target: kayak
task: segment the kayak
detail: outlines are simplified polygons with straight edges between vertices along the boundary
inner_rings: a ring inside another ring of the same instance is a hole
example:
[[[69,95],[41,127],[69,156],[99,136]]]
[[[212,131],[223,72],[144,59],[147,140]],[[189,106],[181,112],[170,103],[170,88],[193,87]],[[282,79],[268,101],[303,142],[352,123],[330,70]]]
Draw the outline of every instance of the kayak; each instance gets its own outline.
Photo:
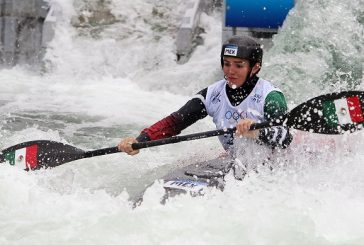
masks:
[[[193,196],[203,195],[207,188],[215,188],[223,191],[225,182],[224,177],[230,170],[232,168],[234,161],[231,157],[225,157],[221,157],[214,159],[196,163],[174,170],[161,178],[163,182],[163,187],[165,190],[165,194],[162,198],[161,203],[164,204],[168,198],[174,197],[181,194],[189,194]],[[148,186],[143,192],[138,195],[135,202],[137,205],[142,202],[144,193],[150,186]]]

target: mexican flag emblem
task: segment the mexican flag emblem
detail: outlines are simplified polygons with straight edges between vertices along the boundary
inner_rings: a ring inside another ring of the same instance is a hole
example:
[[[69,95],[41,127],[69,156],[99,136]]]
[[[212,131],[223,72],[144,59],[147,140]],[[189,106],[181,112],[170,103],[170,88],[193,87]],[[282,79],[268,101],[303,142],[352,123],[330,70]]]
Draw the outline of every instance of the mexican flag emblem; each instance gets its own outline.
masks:
[[[323,114],[324,118],[328,125],[335,127],[343,124],[356,123],[363,123],[364,121],[363,108],[359,97],[357,96],[350,97],[339,99],[331,101],[323,101]]]
[[[32,169],[37,167],[38,146],[36,145],[33,145],[26,147],[12,151],[5,153],[5,160],[9,162],[11,166],[12,165],[15,165],[27,169]]]

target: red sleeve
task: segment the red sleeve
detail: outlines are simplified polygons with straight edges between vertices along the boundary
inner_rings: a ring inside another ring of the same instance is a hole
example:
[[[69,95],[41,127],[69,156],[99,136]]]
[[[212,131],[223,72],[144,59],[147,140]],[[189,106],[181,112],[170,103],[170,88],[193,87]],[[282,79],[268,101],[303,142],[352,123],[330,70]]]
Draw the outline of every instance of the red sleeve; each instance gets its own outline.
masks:
[[[176,117],[172,114],[168,116],[149,127],[144,129],[141,133],[145,133],[149,136],[150,140],[155,140],[169,137],[174,136],[180,133],[181,131],[178,126],[182,123],[182,120]]]
[[[198,98],[194,98],[189,100],[186,104],[177,111],[166,117],[149,127],[144,129],[141,133],[137,138],[139,142],[161,139],[174,136],[180,134],[182,130],[188,127],[197,121],[207,116],[207,113],[203,102]]]

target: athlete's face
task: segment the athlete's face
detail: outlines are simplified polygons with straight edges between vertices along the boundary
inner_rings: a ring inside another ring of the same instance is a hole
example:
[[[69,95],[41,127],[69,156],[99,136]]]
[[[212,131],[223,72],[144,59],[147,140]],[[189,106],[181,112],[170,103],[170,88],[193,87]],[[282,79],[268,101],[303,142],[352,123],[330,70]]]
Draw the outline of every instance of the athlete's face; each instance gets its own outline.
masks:
[[[224,57],[223,60],[223,71],[226,78],[227,78],[229,87],[234,88],[236,88],[242,86],[248,77],[250,77],[255,73],[259,71],[260,65],[259,63],[255,64],[251,70],[251,68],[248,60],[232,57]]]

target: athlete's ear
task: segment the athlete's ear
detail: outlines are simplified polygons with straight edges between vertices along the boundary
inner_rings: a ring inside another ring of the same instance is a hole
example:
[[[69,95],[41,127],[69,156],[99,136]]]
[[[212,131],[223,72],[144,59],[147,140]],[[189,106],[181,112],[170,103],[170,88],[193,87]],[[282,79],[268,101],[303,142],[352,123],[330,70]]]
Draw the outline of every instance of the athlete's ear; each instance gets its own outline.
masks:
[[[255,64],[252,68],[252,72],[250,73],[255,74],[256,74],[260,71],[261,67],[261,63],[255,63]]]

